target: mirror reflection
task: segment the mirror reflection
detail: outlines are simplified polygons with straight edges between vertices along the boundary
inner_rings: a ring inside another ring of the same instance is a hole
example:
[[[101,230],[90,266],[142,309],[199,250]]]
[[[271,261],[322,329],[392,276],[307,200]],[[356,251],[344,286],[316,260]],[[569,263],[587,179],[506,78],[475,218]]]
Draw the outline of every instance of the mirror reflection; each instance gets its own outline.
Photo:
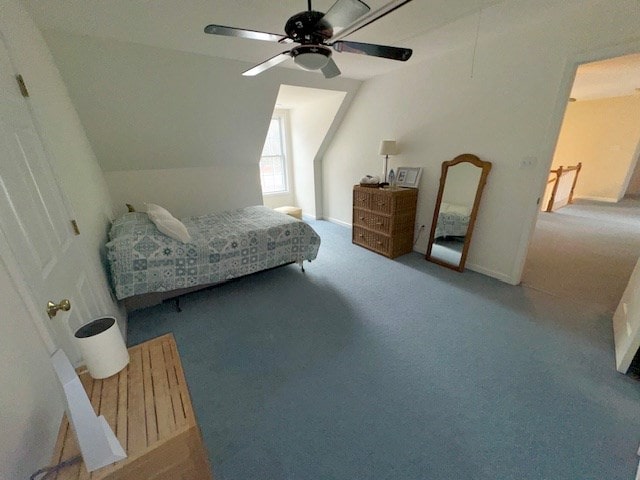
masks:
[[[483,188],[491,166],[491,162],[483,162],[477,156],[469,154],[457,156],[453,161],[443,162],[438,196],[436,204],[427,254],[427,260],[461,271],[464,267],[479,203]]]

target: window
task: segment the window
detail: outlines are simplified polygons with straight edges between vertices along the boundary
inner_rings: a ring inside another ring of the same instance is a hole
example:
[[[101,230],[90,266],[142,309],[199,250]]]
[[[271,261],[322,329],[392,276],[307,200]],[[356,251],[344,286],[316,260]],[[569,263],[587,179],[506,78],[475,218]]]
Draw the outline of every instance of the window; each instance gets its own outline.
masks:
[[[274,116],[271,120],[270,125],[262,152],[260,163],[260,173],[262,189],[263,194],[283,193],[288,191],[286,165],[284,118],[280,116]]]

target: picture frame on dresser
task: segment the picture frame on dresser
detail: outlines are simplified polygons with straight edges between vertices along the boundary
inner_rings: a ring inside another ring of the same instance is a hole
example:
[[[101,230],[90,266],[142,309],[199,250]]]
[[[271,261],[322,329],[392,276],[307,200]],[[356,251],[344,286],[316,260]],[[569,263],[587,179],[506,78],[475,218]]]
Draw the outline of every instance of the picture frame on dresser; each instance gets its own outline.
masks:
[[[414,188],[418,188],[419,182],[421,177],[422,169],[421,167],[398,167],[397,171],[396,184],[399,187]]]

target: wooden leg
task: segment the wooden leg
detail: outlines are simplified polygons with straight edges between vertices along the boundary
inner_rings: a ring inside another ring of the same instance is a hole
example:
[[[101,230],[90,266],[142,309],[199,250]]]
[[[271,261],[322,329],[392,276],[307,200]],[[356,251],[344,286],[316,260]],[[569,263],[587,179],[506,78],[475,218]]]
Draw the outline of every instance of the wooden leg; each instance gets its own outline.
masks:
[[[175,304],[176,310],[178,313],[182,311],[181,307],[180,306],[180,298],[179,296],[175,298]]]

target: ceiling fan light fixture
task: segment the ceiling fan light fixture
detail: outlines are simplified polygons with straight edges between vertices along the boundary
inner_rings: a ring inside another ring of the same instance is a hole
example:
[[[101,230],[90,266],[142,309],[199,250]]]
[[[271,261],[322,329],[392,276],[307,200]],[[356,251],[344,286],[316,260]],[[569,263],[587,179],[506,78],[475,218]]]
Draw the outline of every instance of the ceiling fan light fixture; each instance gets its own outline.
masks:
[[[304,69],[312,71],[321,69],[327,65],[331,56],[331,50],[325,46],[319,45],[302,45],[291,50],[291,54],[295,63]]]
[[[308,9],[290,17],[285,24],[285,35],[213,24],[206,25],[204,33],[232,37],[237,37],[283,44],[297,43],[299,46],[281,53],[243,72],[242,76],[255,76],[291,58],[298,67],[310,71],[321,71],[325,78],[330,79],[342,74],[332,58],[333,51],[357,54],[406,62],[411,56],[413,50],[405,48],[342,40],[342,38],[352,34],[389,14],[412,0],[389,0],[384,6],[373,12],[362,0],[336,0],[326,13],[312,10],[312,0],[307,0]]]

